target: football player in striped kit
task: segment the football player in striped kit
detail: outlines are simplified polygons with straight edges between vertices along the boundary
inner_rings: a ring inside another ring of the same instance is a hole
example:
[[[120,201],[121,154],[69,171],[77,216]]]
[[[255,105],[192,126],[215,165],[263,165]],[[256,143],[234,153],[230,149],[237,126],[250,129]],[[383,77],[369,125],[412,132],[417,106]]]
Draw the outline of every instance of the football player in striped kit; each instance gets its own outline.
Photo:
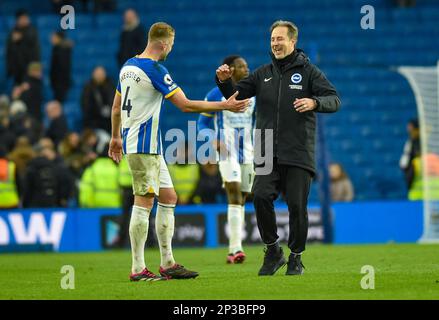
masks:
[[[112,108],[112,136],[109,149],[109,156],[118,163],[125,153],[133,179],[134,205],[132,211],[129,230],[132,255],[132,266],[130,280],[135,281],[152,281],[170,279],[179,279],[194,278],[198,276],[197,272],[191,271],[176,263],[173,256],[171,244],[174,230],[174,210],[177,198],[163,155],[160,127],[161,108],[166,98],[184,112],[206,112],[228,110],[235,112],[244,112],[248,107],[249,99],[239,101],[235,99],[237,93],[228,100],[219,102],[213,102],[189,100],[179,86],[174,82],[166,68],[158,62],[164,60],[172,49],[174,43],[175,31],[168,23],[159,22],[152,25],[148,34],[148,45],[141,54],[126,61],[119,74],[119,81]],[[144,257],[144,252],[149,223],[149,216],[154,203],[154,197],[158,197],[158,206],[156,216],[156,230],[161,256],[159,275],[155,274],[146,268]]]
[[[254,155],[253,146],[253,138],[255,102],[255,98],[253,96],[249,108],[243,113],[235,113],[228,111],[201,113],[198,122],[198,129],[201,130],[210,127],[213,122],[217,137],[216,146],[218,151],[217,158],[221,175],[227,194],[228,201],[227,216],[229,231],[229,252],[227,256],[226,262],[230,264],[239,263],[243,263],[246,257],[242,245],[242,231],[245,220],[245,203],[247,195],[251,192],[254,176],[253,159]],[[232,72],[232,81],[237,82],[249,75],[249,69],[245,60],[237,54],[224,58],[223,64],[229,65]],[[224,101],[226,100],[217,86],[206,95],[205,101]]]

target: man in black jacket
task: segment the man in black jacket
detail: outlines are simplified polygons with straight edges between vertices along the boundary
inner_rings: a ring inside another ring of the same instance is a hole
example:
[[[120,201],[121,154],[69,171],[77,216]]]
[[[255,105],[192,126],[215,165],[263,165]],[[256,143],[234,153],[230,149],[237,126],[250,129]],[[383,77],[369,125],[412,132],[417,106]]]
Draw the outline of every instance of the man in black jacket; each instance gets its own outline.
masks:
[[[50,70],[50,81],[55,100],[57,100],[62,103],[66,100],[67,93],[71,84],[71,56],[73,43],[68,39],[66,39],[64,31],[58,31],[51,34],[52,52]]]
[[[18,88],[19,97],[26,105],[29,116],[30,115],[39,122],[43,121],[41,108],[43,101],[43,75],[42,64],[39,62],[31,62],[28,66],[28,73],[23,82]]]
[[[73,180],[68,170],[63,163],[58,160],[56,152],[50,147],[39,144],[36,147],[37,157],[31,160],[27,167],[23,187],[23,208],[66,207],[68,198],[72,191]]]
[[[127,9],[124,14],[124,22],[123,29],[120,36],[120,44],[119,51],[117,57],[120,68],[129,59],[142,52],[146,46],[147,38],[146,31],[144,27],[140,22],[137,13],[132,9]]]
[[[49,123],[45,133],[45,136],[51,139],[57,149],[59,144],[64,138],[67,134],[69,130],[68,129],[68,123],[63,111],[62,107],[59,101],[55,100],[49,101],[46,105],[46,111],[47,119],[49,119]]]
[[[301,254],[305,249],[308,227],[307,202],[312,178],[315,174],[315,142],[316,112],[336,112],[340,104],[340,100],[335,89],[320,70],[312,64],[302,50],[295,48],[299,29],[292,23],[287,21],[276,21],[271,28],[271,63],[260,67],[248,77],[234,85],[230,79],[231,71],[227,65],[220,66],[217,70],[217,84],[226,99],[231,96],[235,90],[239,91],[239,100],[255,96],[257,101],[256,122],[256,129],[261,129],[267,138],[269,132],[273,132],[273,156],[268,158],[273,169],[269,174],[258,174],[258,168],[253,186],[254,202],[259,230],[263,241],[266,245],[264,261],[258,275],[272,275],[286,263],[282,249],[278,243],[276,219],[273,203],[281,191],[284,195],[289,209],[289,226],[290,230],[288,245],[291,251],[288,262],[287,275],[303,274],[303,265],[301,261]],[[264,138],[254,143],[261,143],[261,150],[265,150]]]
[[[16,14],[16,23],[14,27],[11,31],[8,37],[6,51],[6,55],[7,77],[13,77],[15,86],[21,84],[24,80],[29,63],[40,60],[40,48],[38,36],[36,29],[31,25],[28,13],[24,10],[19,10]]]
[[[111,108],[116,88],[111,80],[107,75],[106,70],[101,66],[97,66],[93,71],[91,79],[85,85],[82,93],[81,102],[83,114],[84,127],[96,130],[104,130],[108,136],[111,131]]]

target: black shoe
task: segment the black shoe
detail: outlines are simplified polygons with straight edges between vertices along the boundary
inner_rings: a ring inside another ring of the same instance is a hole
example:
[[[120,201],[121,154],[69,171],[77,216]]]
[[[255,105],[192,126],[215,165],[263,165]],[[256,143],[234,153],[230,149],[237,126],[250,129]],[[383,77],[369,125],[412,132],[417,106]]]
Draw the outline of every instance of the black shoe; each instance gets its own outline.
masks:
[[[183,266],[176,263],[172,267],[165,269],[161,267],[160,267],[159,271],[160,275],[168,279],[186,279],[195,278],[199,275],[198,272],[192,271],[187,269]]]
[[[286,275],[299,275],[303,274],[304,271],[302,270],[305,268],[301,260],[301,255],[296,255],[298,254],[291,253],[289,257],[287,268]]]
[[[275,272],[280,268],[286,264],[286,261],[284,257],[282,248],[277,246],[273,246],[265,249],[263,250],[265,251],[264,262],[258,273],[259,276],[274,275]]]

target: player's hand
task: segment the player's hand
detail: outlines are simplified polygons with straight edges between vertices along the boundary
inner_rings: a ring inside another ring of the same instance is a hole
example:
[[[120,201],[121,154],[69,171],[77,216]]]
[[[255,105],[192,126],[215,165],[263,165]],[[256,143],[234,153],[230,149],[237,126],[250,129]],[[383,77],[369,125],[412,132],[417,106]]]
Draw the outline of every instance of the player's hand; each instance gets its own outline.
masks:
[[[316,100],[308,98],[296,99],[298,98],[296,98],[293,104],[295,110],[301,113],[314,110],[317,106],[317,104]]]
[[[216,73],[217,76],[220,81],[223,82],[227,80],[232,77],[233,72],[233,68],[231,68],[226,64],[224,64],[217,68]]]
[[[109,146],[108,155],[111,159],[112,159],[117,163],[119,163],[122,159],[122,141],[120,137],[116,138],[111,138]]]
[[[232,112],[241,113],[246,111],[250,104],[250,99],[238,100],[236,100],[237,95],[238,97],[239,92],[237,91],[230,97],[225,102],[225,110],[231,111]]]
[[[223,154],[227,154],[228,151],[226,146],[224,142],[216,139],[213,143],[214,145],[215,150],[222,155]]]

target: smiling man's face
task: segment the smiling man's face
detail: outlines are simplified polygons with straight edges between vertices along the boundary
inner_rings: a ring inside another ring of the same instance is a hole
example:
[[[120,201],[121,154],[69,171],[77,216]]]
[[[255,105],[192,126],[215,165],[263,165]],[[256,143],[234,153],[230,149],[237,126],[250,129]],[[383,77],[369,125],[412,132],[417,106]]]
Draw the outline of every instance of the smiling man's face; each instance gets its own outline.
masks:
[[[289,37],[288,32],[288,28],[285,26],[279,26],[274,28],[271,34],[271,49],[273,54],[277,60],[283,59],[284,58],[293,52],[295,48],[296,40]]]

